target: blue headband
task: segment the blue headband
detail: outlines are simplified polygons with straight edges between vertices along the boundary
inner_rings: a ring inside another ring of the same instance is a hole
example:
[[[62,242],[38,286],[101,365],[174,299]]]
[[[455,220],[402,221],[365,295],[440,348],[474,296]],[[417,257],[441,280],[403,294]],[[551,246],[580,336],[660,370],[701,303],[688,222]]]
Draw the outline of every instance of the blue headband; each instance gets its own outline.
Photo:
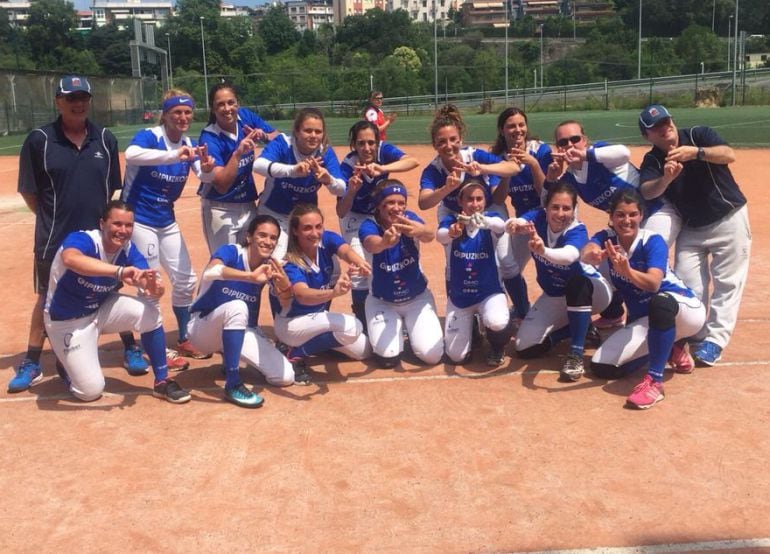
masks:
[[[407,197],[407,192],[404,186],[400,185],[389,185],[382,189],[378,195],[376,203],[378,205],[388,196],[396,194],[401,195],[405,198]]]
[[[187,96],[175,96],[165,100],[162,106],[162,110],[164,113],[168,111],[177,106],[185,106],[194,109],[195,105],[194,101],[191,97]]]

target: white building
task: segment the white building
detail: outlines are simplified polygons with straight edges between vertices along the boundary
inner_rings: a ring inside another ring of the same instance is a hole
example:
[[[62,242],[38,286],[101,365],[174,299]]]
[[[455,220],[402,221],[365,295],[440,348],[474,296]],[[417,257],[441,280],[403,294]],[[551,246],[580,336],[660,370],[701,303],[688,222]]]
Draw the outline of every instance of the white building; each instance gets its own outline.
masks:
[[[220,17],[246,17],[250,16],[248,7],[222,3],[220,6]]]
[[[413,21],[420,22],[434,22],[434,16],[437,21],[449,20],[448,13],[449,9],[456,6],[455,0],[387,0],[387,11],[394,11],[400,9],[407,11]]]
[[[331,0],[288,0],[284,5],[287,14],[299,31],[303,31],[308,29],[312,30],[316,29],[323,23],[334,24],[334,12],[333,5]]]
[[[28,17],[31,4],[30,0],[0,0],[0,9],[4,9],[7,13],[10,26],[17,26],[24,23]]]
[[[137,19],[144,23],[161,24],[172,14],[173,8],[171,0],[93,0],[92,8],[94,27],[102,26],[113,23],[121,27],[127,27],[130,19]]]

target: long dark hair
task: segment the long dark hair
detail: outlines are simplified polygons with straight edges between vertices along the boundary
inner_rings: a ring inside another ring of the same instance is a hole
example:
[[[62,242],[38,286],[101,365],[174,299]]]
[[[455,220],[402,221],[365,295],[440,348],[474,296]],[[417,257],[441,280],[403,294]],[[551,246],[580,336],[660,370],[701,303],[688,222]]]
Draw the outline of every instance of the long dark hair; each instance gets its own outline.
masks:
[[[208,124],[216,123],[216,117],[214,113],[214,99],[217,93],[221,90],[228,89],[232,92],[239,104],[241,103],[234,85],[227,82],[223,82],[215,84],[210,90],[208,97],[210,109],[208,120]]]
[[[250,243],[249,239],[255,232],[258,227],[266,223],[274,225],[278,230],[278,235],[280,238],[281,230],[280,225],[276,218],[268,214],[258,214],[250,222],[248,226],[246,236],[241,240],[240,245],[246,247]]]
[[[573,210],[577,205],[577,199],[578,197],[576,189],[568,182],[562,180],[550,186],[547,191],[544,202],[544,206],[547,207],[550,202],[555,195],[561,193],[567,193],[571,198]]]
[[[530,140],[531,136],[529,130],[528,119],[526,113],[518,107],[508,107],[500,113],[497,119],[497,129],[498,133],[494,145],[490,148],[490,152],[499,156],[503,156],[508,150],[507,143],[503,131],[504,126],[507,119],[515,115],[521,115],[524,119],[527,126],[527,134],[524,140]]]
[[[355,122],[349,131],[349,141],[351,150],[355,150],[355,143],[360,132],[366,129],[372,130],[374,134],[376,143],[379,147],[380,140],[381,140],[378,127],[372,122],[365,120]]]
[[[322,149],[325,150],[328,145],[328,135],[324,115],[320,109],[313,107],[306,107],[299,110],[294,118],[293,127],[293,134],[295,138],[303,122],[307,119],[313,118],[321,121],[324,131],[322,141]]]
[[[646,211],[646,203],[644,199],[637,189],[632,187],[627,187],[615,190],[609,200],[609,213],[612,214],[620,203],[635,204],[637,205],[643,218]]]

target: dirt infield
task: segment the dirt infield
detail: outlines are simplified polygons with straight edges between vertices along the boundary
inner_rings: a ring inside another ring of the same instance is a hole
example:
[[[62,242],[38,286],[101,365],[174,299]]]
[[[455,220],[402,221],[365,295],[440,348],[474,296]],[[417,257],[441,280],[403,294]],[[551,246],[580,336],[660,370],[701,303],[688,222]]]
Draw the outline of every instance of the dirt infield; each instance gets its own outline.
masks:
[[[688,375],[666,376],[666,401],[647,413],[623,409],[624,400],[639,377],[610,383],[590,377],[571,385],[556,381],[564,345],[549,357],[528,363],[509,357],[502,368],[490,371],[479,354],[469,367],[405,365],[394,372],[330,356],[312,361],[316,385],[282,389],[267,387],[255,371],[244,371],[245,380],[265,396],[265,406],[257,411],[239,409],[223,401],[219,357],[196,362],[177,379],[194,394],[192,403],[177,407],[150,397],[152,377],[130,378],[120,367],[121,347],[117,336],[104,337],[101,354],[109,394],[92,404],[73,401],[55,374],[49,351],[42,356],[47,378],[28,393],[8,395],[4,388],[25,351],[33,295],[31,282],[33,218],[16,194],[16,158],[0,158],[0,247],[5,265],[0,271],[2,347],[0,365],[0,462],[0,552],[250,551],[299,552],[487,552],[618,547],[617,552],[630,552],[642,545],[667,545],[649,551],[721,550],[770,551],[770,381],[766,376],[770,358],[770,265],[763,255],[770,251],[770,200],[765,191],[770,169],[770,152],[738,149],[733,171],[749,199],[754,240],[751,268],[736,332],[720,365]],[[200,227],[199,203],[191,183],[178,203],[177,214],[197,269],[206,265],[207,253]],[[443,253],[435,243],[424,248],[422,263],[444,315]],[[605,216],[586,207],[580,213],[592,231],[606,224]],[[420,168],[407,174],[411,207],[415,209]],[[430,147],[406,147],[423,165],[433,156]],[[163,301],[170,342],[176,338],[169,300]],[[525,271],[533,300],[538,292],[531,263]],[[322,192],[322,209],[331,217],[331,197]],[[348,311],[349,298],[335,300],[336,309]],[[644,149],[633,149],[634,161],[640,162]],[[328,217],[327,227],[338,229],[336,218]]]

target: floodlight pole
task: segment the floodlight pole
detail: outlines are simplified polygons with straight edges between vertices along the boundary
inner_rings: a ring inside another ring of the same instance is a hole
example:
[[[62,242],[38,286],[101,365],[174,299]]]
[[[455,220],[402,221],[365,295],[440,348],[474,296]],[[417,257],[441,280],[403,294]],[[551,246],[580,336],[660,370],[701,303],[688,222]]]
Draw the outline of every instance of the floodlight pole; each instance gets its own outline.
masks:
[[[641,80],[641,59],[642,37],[642,20],[643,0],[639,0],[639,11],[638,34],[638,64],[637,79]]]
[[[205,48],[205,39],[203,26],[204,16],[200,16],[200,25],[202,45],[203,66],[204,76],[204,82],[206,102],[207,113],[210,109],[208,95],[209,91],[207,75],[206,53]]]

